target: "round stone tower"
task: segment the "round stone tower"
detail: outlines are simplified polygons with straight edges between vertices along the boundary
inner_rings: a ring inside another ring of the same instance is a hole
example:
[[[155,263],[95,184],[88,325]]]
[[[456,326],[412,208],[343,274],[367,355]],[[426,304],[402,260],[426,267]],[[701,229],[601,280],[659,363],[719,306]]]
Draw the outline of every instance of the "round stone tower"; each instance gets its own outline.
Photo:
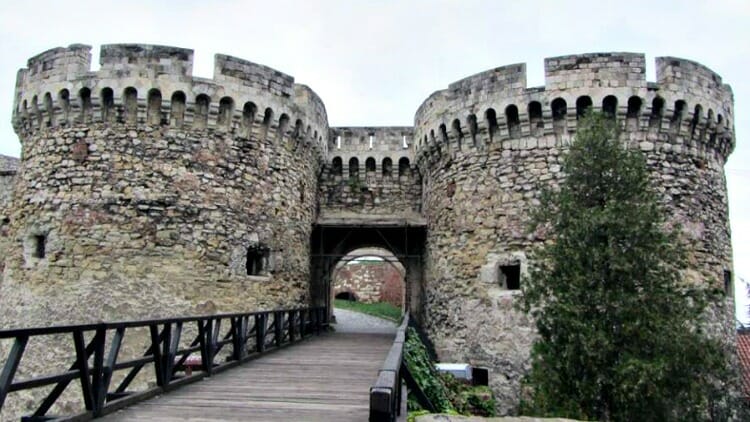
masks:
[[[22,163],[17,174],[9,230],[13,244],[7,249],[0,293],[4,303],[0,326],[27,326],[66,322],[129,319],[287,306],[309,302],[309,242],[316,211],[317,175],[326,152],[328,127],[325,106],[312,90],[279,71],[229,56],[216,55],[214,79],[192,77],[193,50],[162,46],[126,44],[102,46],[100,71],[90,71],[90,47],[81,45],[52,49],[28,60],[28,67],[18,72],[13,123],[22,143]]]
[[[416,161],[423,179],[422,209],[428,225],[425,264],[424,322],[442,360],[467,361],[492,368],[491,382],[503,411],[512,412],[520,397],[520,379],[528,365],[529,350],[534,337],[533,323],[514,306],[527,274],[530,247],[545,240],[544,234],[527,232],[529,212],[538,204],[539,188],[560,182],[562,156],[575,133],[577,117],[590,107],[610,115],[622,130],[622,141],[645,152],[657,188],[673,222],[681,223],[690,251],[690,268],[685,269],[685,278],[731,292],[732,261],[724,164],[734,145],[732,91],[718,75],[698,63],[664,56],[656,59],[657,83],[646,82],[644,55],[628,53],[608,53],[558,57],[545,59],[546,86],[527,89],[524,63],[501,67],[463,79],[430,96],[415,114]],[[730,297],[715,306],[709,319],[717,335],[732,335],[733,308]]]

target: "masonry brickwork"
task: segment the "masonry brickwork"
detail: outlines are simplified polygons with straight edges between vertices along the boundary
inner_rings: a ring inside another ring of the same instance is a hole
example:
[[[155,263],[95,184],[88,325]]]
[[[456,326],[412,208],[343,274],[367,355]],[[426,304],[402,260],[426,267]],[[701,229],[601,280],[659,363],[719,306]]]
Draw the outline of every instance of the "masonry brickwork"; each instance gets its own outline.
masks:
[[[5,311],[0,316],[0,327],[102,319],[141,318],[157,315],[255,309],[304,303],[330,294],[310,291],[323,284],[310,281],[311,229],[322,220],[360,226],[373,219],[414,222],[427,226],[421,266],[405,265],[408,272],[423,267],[420,286],[407,286],[406,293],[420,291],[415,314],[420,316],[443,361],[461,360],[489,367],[501,414],[515,412],[534,334],[533,323],[513,306],[521,292],[506,283],[505,268],[518,268],[522,289],[533,247],[552,239],[526,230],[529,212],[537,205],[540,189],[562,180],[561,158],[575,135],[577,116],[589,107],[609,114],[622,128],[622,142],[645,153],[662,200],[689,242],[691,258],[685,280],[722,289],[731,278],[732,264],[724,165],[734,146],[732,91],[712,70],[688,60],[668,57],[656,58],[656,82],[646,82],[644,55],[631,53],[599,53],[545,59],[545,87],[527,87],[524,63],[502,67],[471,76],[431,95],[417,110],[414,127],[329,127],[324,105],[314,92],[281,72],[233,57],[216,55],[214,79],[192,77],[192,50],[148,45],[103,45],[100,70],[90,72],[90,47],[74,45],[36,55],[18,75],[13,122],[22,144],[22,160],[16,176],[8,216],[5,266],[0,292]],[[733,306],[729,297],[715,304],[709,319],[713,335],[732,336]],[[260,263],[260,271],[249,263],[252,253]],[[39,257],[38,242],[44,242],[44,253]]]
[[[351,295],[350,300],[367,303],[387,302],[399,308],[403,306],[404,292],[405,294],[404,277],[405,270],[399,262],[369,261],[363,261],[349,262],[336,267],[334,272],[332,294],[336,297],[342,294]]]
[[[10,214],[12,202],[12,196],[15,177],[18,169],[19,160],[17,158],[0,155],[0,256],[4,256],[8,249],[10,236],[9,232],[10,218]],[[4,271],[4,260],[0,260],[0,285],[2,282],[2,275]]]
[[[378,216],[410,218],[420,215],[421,197],[421,178],[413,165],[413,127],[382,127],[378,128],[356,127],[337,127],[330,130],[329,153],[330,159],[320,179],[321,218],[340,218],[368,216]]]

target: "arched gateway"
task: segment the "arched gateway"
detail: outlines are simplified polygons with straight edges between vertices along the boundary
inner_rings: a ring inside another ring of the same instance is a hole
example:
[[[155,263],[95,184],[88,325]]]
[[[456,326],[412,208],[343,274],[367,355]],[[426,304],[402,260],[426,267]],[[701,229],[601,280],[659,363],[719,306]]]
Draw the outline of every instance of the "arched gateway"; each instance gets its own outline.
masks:
[[[332,220],[319,222],[312,233],[312,246],[311,265],[312,269],[311,296],[314,304],[327,307],[331,312],[330,293],[334,268],[341,259],[347,257],[350,252],[357,249],[377,247],[389,251],[405,269],[405,309],[416,315],[420,314],[423,295],[423,259],[426,225],[418,221],[395,220],[367,221],[349,219],[336,221]]]
[[[311,299],[317,305],[329,305],[331,279],[335,265],[351,251],[361,248],[380,248],[392,253],[405,269],[405,308],[417,315],[421,314],[423,267],[427,224],[420,211],[422,181],[418,169],[409,165],[413,160],[413,127],[338,127],[332,128],[328,149],[329,160],[320,175],[319,214],[311,236]],[[341,170],[340,163],[349,163],[349,168]],[[392,169],[392,163],[399,163],[398,172]],[[365,167],[354,169],[352,165]]]

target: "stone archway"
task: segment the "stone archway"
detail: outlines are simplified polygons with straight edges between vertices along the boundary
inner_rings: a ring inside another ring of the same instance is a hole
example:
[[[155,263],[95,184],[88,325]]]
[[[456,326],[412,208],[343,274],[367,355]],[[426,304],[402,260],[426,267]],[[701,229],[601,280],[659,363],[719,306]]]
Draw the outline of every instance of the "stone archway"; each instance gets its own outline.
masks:
[[[331,294],[334,299],[346,298],[364,303],[376,303],[381,302],[388,303],[404,311],[406,294],[405,283],[406,269],[401,263],[390,251],[379,248],[363,248],[348,252],[345,256],[341,257],[335,265],[331,277]]]
[[[404,308],[418,319],[421,315],[423,296],[423,256],[425,245],[425,224],[402,221],[348,223],[344,220],[335,222],[318,223],[314,228],[311,239],[312,250],[311,257],[311,270],[310,295],[313,305],[326,306],[331,313],[331,283],[336,264],[347,257],[349,252],[365,248],[378,248],[389,252],[405,269],[404,283],[405,287]]]

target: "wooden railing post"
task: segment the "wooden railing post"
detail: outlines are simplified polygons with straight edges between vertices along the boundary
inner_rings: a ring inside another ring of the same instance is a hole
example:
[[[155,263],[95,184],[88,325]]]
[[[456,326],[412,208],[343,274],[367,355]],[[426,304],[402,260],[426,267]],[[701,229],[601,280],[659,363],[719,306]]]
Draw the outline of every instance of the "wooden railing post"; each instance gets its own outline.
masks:
[[[76,356],[76,368],[79,372],[79,378],[85,406],[87,410],[93,410],[93,398],[91,386],[91,381],[88,364],[88,354],[87,354],[82,330],[77,330],[73,332],[74,345]]]
[[[294,341],[295,334],[296,316],[297,312],[296,310],[292,310],[288,312],[288,331],[289,343],[293,343]]]
[[[28,341],[28,335],[22,335],[16,337],[7,359],[0,374],[0,408],[1,410],[9,390],[10,386],[23,354]]]
[[[238,361],[242,361],[247,355],[248,326],[249,316],[238,316],[237,319],[237,324],[235,337],[235,344],[234,342],[236,348],[235,357]]]
[[[161,342],[166,339],[168,341],[169,337],[168,324],[164,324],[161,337],[159,334],[159,328],[158,324],[151,324],[149,327],[151,339],[151,348],[154,359],[154,365],[156,381],[158,386],[162,387],[165,385],[163,365]]]
[[[265,345],[266,333],[267,325],[268,313],[261,313],[255,315],[256,337],[256,351],[259,353],[263,353],[265,350]]]
[[[174,375],[174,366],[182,331],[183,324],[181,321],[177,321],[173,331],[170,329],[171,336],[169,338],[165,337],[164,342],[164,348],[163,357],[164,361],[163,365],[165,385],[167,385],[171,382]],[[164,325],[170,325],[169,323]]]
[[[106,401],[109,388],[122,341],[125,329],[124,327],[118,327],[115,332],[112,341],[107,359],[103,366],[102,377],[100,383],[100,392],[97,398],[98,402],[95,416],[100,416],[104,407]]]
[[[276,348],[281,347],[283,340],[284,311],[275,311],[274,314],[275,334],[275,338]]]
[[[202,329],[203,333],[201,340],[201,356],[203,369],[209,377],[213,375],[213,362],[215,350],[215,338],[214,333],[215,329],[213,316],[206,319]]]
[[[92,393],[92,409],[95,415],[100,414],[102,408],[106,397],[106,390],[104,384],[104,358],[106,334],[106,328],[103,326],[97,329],[93,340],[94,346],[94,355],[93,366],[91,375]]]
[[[208,333],[209,341],[208,340],[209,346],[208,348],[209,352],[209,376],[213,376],[213,369],[215,357],[217,350],[218,337],[220,332],[221,326],[221,317],[215,318],[210,318],[209,323],[210,329]]]
[[[249,317],[244,316],[237,317],[236,337],[235,342],[236,348],[235,355],[237,360],[240,361],[246,357],[247,353],[247,345],[246,347],[248,333],[247,329],[248,321]]]
[[[301,317],[300,315],[301,325],[302,329],[301,330],[302,336],[303,338],[307,336],[308,335],[310,331],[309,320],[309,314],[305,309],[300,310]]]

